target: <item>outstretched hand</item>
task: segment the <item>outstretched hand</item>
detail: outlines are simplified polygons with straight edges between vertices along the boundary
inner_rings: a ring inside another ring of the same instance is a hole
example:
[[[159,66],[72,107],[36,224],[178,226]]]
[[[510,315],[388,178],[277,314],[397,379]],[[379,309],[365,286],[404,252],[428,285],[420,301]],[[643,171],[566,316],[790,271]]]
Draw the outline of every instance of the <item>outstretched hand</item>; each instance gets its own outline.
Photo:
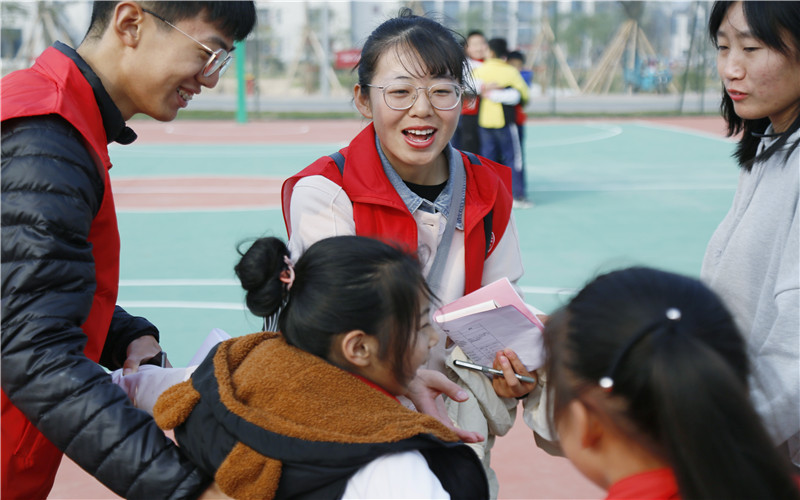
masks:
[[[137,372],[142,363],[158,355],[162,350],[157,340],[152,335],[145,335],[134,340],[128,345],[127,352],[127,358],[123,365],[123,375],[128,375]],[[169,361],[165,360],[165,367],[172,367]]]
[[[477,432],[469,431],[456,427],[448,415],[441,395],[445,394],[455,401],[462,402],[468,400],[468,394],[457,384],[448,379],[445,375],[437,371],[420,368],[416,376],[409,385],[409,391],[408,396],[414,404],[418,411],[430,415],[455,432],[461,440],[467,443],[475,443],[484,441],[484,436]]]
[[[493,365],[494,369],[499,369],[503,371],[503,376],[495,376],[492,382],[493,388],[498,396],[508,398],[519,398],[525,396],[536,388],[538,384],[524,382],[515,377],[515,373],[525,376],[529,376],[538,380],[538,376],[534,373],[529,372],[513,350],[507,348],[497,353]]]

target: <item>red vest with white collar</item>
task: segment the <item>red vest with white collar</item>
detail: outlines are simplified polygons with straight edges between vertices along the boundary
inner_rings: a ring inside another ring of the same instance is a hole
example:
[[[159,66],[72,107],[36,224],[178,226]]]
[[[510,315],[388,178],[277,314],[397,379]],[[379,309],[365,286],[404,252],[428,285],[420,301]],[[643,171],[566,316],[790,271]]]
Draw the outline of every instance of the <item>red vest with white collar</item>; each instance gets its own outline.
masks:
[[[99,175],[104,181],[104,196],[99,210],[92,222],[88,239],[92,246],[92,253],[95,263],[96,289],[91,310],[88,317],[81,327],[89,339],[83,353],[96,363],[100,358],[114,311],[118,292],[120,242],[114,203],[108,170],[111,166],[107,145],[107,138],[102,117],[91,86],[70,58],[52,46],[43,52],[29,70],[17,71],[3,79],[2,121],[14,118],[57,114],[67,120],[81,135],[88,150],[96,160]]]
[[[372,237],[395,244],[400,244],[409,251],[416,252],[418,244],[418,229],[415,219],[385,174],[375,143],[374,125],[370,124],[354,138],[350,145],[339,152],[346,158],[342,173],[330,156],[321,157],[303,170],[285,181],[282,190],[282,202],[285,225],[291,238],[290,207],[293,188],[300,179],[314,175],[321,175],[342,187],[352,203],[356,235]],[[484,261],[493,251],[497,242],[501,239],[509,222],[512,204],[510,168],[481,157],[478,163],[472,163],[466,154],[461,153],[466,170],[466,191],[463,217],[465,249],[465,294],[480,288],[482,279]]]
[[[45,50],[30,69],[14,72],[2,79],[3,92],[1,120],[55,114],[65,118],[81,135],[86,149],[94,157],[99,176],[105,181],[103,199],[97,214],[93,218],[88,237],[95,265],[96,288],[89,314],[81,327],[87,338],[84,354],[93,361],[99,361],[113,316],[118,292],[120,239],[108,170],[111,166],[108,154],[106,133],[102,117],[91,86],[71,59],[60,51],[52,47]],[[2,455],[3,475],[3,494],[11,498],[21,498],[47,494],[53,483],[61,458],[61,452],[34,428],[20,410],[14,407],[3,391],[2,396],[2,415],[3,437]]]

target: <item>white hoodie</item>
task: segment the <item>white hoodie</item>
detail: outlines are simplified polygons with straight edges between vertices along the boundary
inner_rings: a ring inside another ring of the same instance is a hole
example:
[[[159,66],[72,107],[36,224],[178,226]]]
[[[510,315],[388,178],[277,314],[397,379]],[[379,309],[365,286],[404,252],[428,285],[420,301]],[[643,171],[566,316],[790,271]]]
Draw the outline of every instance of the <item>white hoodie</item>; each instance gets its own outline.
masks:
[[[752,400],[777,445],[786,446],[795,465],[800,466],[800,205],[800,149],[794,148],[787,160],[786,152],[800,137],[798,130],[788,140],[784,149],[773,154],[768,161],[755,163],[751,171],[742,171],[731,209],[712,236],[706,251],[700,276],[726,303],[747,342],[751,365],[750,387]],[[759,154],[777,139],[765,137],[758,148]]]

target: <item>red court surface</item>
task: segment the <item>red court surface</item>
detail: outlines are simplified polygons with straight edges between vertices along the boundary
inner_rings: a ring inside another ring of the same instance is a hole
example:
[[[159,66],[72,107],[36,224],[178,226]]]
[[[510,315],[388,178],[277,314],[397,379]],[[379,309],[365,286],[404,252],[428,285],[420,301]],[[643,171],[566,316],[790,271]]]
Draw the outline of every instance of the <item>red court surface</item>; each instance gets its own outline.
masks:
[[[348,141],[369,122],[365,120],[281,120],[252,122],[244,124],[225,121],[216,122],[185,120],[163,123],[147,119],[128,122],[140,136],[136,144],[178,143],[227,144],[267,143],[282,144],[294,144]],[[714,116],[641,118],[636,121],[693,130],[720,136],[724,135],[725,124],[721,117]],[[591,120],[584,118],[567,119],[561,118],[542,118],[535,116],[529,116],[528,124],[585,122]],[[608,123],[627,119],[605,118],[601,121]]]
[[[262,178],[249,177],[245,178],[229,177],[224,178],[224,187],[220,185],[223,181],[220,177],[153,177],[149,178],[133,178],[112,180],[116,209],[156,211],[178,207],[185,210],[198,209],[207,210],[239,208],[252,208],[270,206],[279,206],[282,179],[266,177]]]
[[[256,122],[245,124],[226,122],[178,121],[170,123],[161,123],[149,120],[135,120],[130,123],[140,136],[136,144],[264,144],[345,143],[369,122],[360,120],[328,120],[310,121],[296,120]],[[531,432],[520,419],[508,435],[498,440],[492,453],[492,463],[501,484],[500,499],[602,499],[605,493],[587,480],[564,458],[550,456],[536,447]],[[69,460],[65,458],[49,498],[58,499],[104,499],[117,497]],[[190,206],[196,202],[187,195],[187,200],[176,200],[174,190],[169,190],[169,196],[161,195],[154,188],[152,179],[125,179],[114,183],[114,189],[118,207],[155,209],[177,201]],[[273,201],[277,204],[278,196],[276,179],[255,180],[248,177],[241,186],[229,186],[232,192],[227,194],[216,191],[213,198],[204,197],[204,208],[213,209],[236,205],[264,205],[264,192],[274,193]],[[691,117],[687,118],[638,119],[634,121],[697,131],[719,137],[724,136],[724,123],[720,117]],[[180,184],[192,192],[218,181],[209,178],[181,179]],[[529,119],[529,124],[560,123],[571,121],[589,121],[585,119],[570,120],[533,117]],[[164,177],[157,182],[162,188],[170,183]],[[605,122],[619,121],[604,119]]]

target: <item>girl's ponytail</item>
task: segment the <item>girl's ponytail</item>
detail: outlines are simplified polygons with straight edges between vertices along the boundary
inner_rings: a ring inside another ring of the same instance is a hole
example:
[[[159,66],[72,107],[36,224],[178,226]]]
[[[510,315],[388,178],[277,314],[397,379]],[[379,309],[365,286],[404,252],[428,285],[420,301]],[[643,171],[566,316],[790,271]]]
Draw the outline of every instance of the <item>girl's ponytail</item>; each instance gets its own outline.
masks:
[[[248,308],[254,315],[266,318],[272,316],[283,304],[285,292],[284,283],[280,280],[281,275],[288,267],[285,261],[288,251],[287,247],[280,239],[272,237],[265,237],[255,241],[247,251],[243,253],[240,261],[234,268],[237,276],[246,292],[246,303]]]
[[[792,481],[788,465],[776,452],[765,429],[749,400],[746,385],[728,361],[713,348],[690,334],[682,334],[679,330],[674,336],[661,338],[654,343],[651,367],[652,412],[656,417],[655,438],[661,443],[677,479],[682,499],[706,499],[710,498],[743,499],[767,498],[774,499],[799,499],[800,495],[796,484]]]

